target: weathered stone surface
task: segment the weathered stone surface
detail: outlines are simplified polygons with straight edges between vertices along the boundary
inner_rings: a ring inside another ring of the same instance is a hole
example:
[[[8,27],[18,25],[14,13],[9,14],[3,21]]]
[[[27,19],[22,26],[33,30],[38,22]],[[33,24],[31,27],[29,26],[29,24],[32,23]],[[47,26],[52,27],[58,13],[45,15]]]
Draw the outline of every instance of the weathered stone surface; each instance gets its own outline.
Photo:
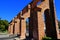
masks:
[[[33,0],[29,5],[24,8],[20,13],[18,14],[16,19],[14,18],[15,19],[15,24],[13,28],[13,25],[12,26],[11,25],[9,26],[9,33],[13,33],[14,30],[15,34],[20,34],[20,37],[21,39],[25,39],[26,38],[26,18],[29,18],[29,40],[31,40],[33,38],[34,40],[42,40],[42,39],[45,35],[49,37],[52,37],[52,38],[60,38],[60,35],[58,30],[58,23],[56,18],[55,7],[54,6],[53,0],[41,0],[41,3],[38,5],[37,4],[40,0]],[[44,30],[44,26],[46,29]],[[20,26],[19,26],[19,23],[20,23]],[[14,28],[15,30],[12,29]],[[11,31],[10,31],[11,28]],[[19,28],[19,27],[21,27]],[[20,20],[20,21],[19,21]],[[14,27],[15,27],[15,28]],[[20,30],[19,30],[20,29]]]
[[[20,34],[20,21],[17,17],[15,20],[14,26],[15,25],[14,35],[15,34]]]
[[[13,31],[14,25],[14,21],[12,21],[10,25],[10,34],[14,34],[13,33],[14,29]]]
[[[26,37],[26,23],[24,19],[22,20],[21,21],[21,34],[20,39],[25,39]]]
[[[45,32],[44,28],[44,24],[43,15],[42,16],[41,12],[38,12],[37,16],[38,14],[38,34],[39,40],[43,40],[41,39],[43,38],[45,34],[44,30]]]

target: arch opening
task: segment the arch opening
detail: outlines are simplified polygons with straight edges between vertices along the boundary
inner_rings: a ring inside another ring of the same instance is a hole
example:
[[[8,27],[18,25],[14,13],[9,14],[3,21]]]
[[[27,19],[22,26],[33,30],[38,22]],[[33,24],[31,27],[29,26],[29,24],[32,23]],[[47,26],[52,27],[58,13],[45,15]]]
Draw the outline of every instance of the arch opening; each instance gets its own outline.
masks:
[[[45,22],[45,26],[46,30],[45,28],[45,35],[48,37],[52,37],[50,38],[56,39],[57,38],[56,29],[55,23],[53,19],[55,19],[50,15],[54,15],[49,11],[51,10],[47,9],[44,11],[44,16]]]
[[[29,18],[26,18],[26,36],[29,36]]]
[[[49,9],[46,9],[44,12],[44,19],[45,25],[44,29],[45,33],[45,36],[50,37],[51,33],[50,35],[51,31],[51,25],[50,20],[51,22],[50,18]]]

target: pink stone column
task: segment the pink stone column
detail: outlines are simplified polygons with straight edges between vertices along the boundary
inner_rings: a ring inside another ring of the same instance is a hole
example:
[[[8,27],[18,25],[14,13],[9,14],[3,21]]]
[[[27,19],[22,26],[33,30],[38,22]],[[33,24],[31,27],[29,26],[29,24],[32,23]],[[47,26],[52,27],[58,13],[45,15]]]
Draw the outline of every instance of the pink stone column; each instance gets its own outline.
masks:
[[[13,28],[14,24],[11,24],[10,29],[10,31],[11,29],[10,34],[13,34]]]
[[[26,22],[23,18],[21,21],[21,34],[20,39],[25,39],[26,38],[25,34],[26,36]]]
[[[55,14],[55,19],[56,27],[57,35],[57,39],[60,39],[60,32],[58,24],[58,22],[56,14],[56,9],[54,7],[54,14],[55,12],[54,16]]]
[[[44,28],[45,24],[44,26],[44,20],[43,16],[41,12],[39,12],[37,13],[38,17],[38,40],[42,40],[42,38],[43,38],[45,34],[44,32]]]
[[[14,29],[15,27],[14,31],[14,34],[20,34],[20,21],[17,17],[15,20],[14,26],[15,25]]]

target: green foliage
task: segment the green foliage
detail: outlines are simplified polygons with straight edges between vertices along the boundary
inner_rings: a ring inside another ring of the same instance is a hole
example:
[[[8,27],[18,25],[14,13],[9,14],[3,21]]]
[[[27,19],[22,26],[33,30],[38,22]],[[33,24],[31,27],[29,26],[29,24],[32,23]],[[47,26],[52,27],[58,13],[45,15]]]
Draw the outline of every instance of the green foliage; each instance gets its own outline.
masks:
[[[8,28],[9,22],[6,20],[0,20],[0,32],[6,31]]]
[[[45,37],[41,40],[57,40],[57,39],[49,37]]]
[[[47,39],[51,40],[53,38],[48,37],[44,37],[43,40],[49,40]]]
[[[0,31],[4,31],[5,29],[5,25],[1,25],[0,27]]]

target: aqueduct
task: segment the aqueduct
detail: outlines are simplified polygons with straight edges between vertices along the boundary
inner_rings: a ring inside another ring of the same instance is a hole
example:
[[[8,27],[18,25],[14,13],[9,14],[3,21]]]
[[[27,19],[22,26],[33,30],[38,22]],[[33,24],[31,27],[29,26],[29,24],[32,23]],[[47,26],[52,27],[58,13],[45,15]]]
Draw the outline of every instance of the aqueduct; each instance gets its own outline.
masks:
[[[21,12],[19,12],[17,16],[13,18],[9,25],[8,32],[9,30],[9,34],[19,34],[20,35],[20,39],[26,39],[26,20],[28,17],[29,21],[29,40],[31,40],[33,37],[33,40],[42,40],[42,39],[45,35],[49,37],[55,38],[56,39],[60,37],[58,29],[58,23],[56,18],[56,14],[55,10],[56,12],[55,8],[54,3],[53,1],[55,0],[32,0],[32,2],[30,3],[25,7],[24,8]],[[37,5],[38,2],[39,2],[41,3]],[[45,26],[45,31],[44,29]]]

